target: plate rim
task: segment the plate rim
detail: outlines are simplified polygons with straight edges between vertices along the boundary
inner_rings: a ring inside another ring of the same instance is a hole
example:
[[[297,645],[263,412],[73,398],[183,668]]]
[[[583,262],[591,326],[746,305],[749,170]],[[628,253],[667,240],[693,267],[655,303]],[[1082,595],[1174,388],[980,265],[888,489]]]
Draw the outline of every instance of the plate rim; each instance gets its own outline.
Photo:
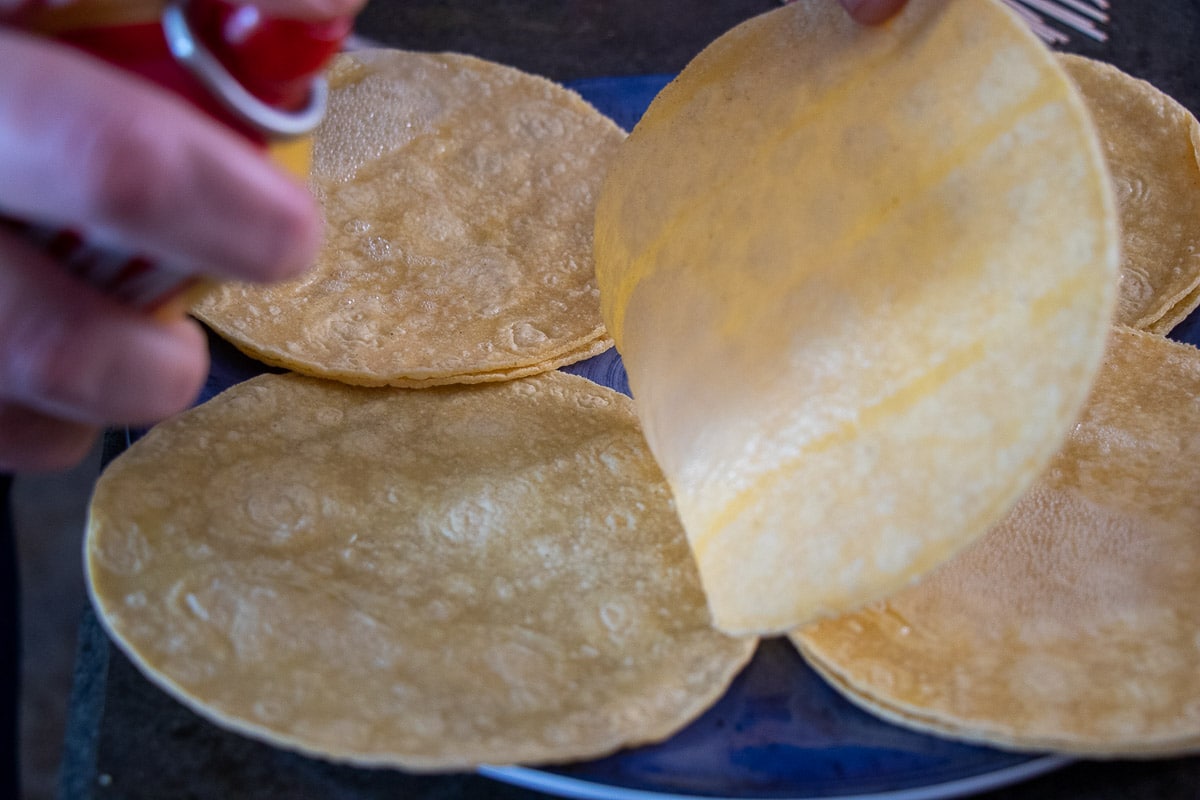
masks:
[[[616,786],[558,774],[533,767],[484,765],[477,769],[478,774],[501,782],[574,800],[756,800],[912,800],[947,800],[993,790],[1035,778],[1074,763],[1076,759],[1065,755],[1051,755],[1033,756],[1027,761],[974,775],[931,785],[863,794],[837,794],[803,795],[784,797],[753,794],[743,795],[703,795],[683,794]]]

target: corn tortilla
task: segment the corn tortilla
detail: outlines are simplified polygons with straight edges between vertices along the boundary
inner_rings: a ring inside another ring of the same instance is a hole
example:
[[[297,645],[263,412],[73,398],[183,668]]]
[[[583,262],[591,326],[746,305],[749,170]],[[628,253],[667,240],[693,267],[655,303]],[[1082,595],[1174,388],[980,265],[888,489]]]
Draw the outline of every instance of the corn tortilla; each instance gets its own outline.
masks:
[[[246,353],[268,364],[354,384],[422,386],[501,379],[548,370],[604,349],[610,343],[600,320],[592,254],[592,217],[600,180],[624,133],[576,94],[543,78],[465,55],[373,50],[341,55],[332,67],[329,114],[314,136],[312,186],[325,215],[325,241],[314,268],[294,281],[268,286],[233,284],[219,286],[192,309],[195,315]]]
[[[1114,202],[1099,147],[1085,108],[1051,53],[1002,4],[980,0],[913,0],[890,24],[872,29],[856,24],[834,2],[807,0],[749,20],[708,47],[658,96],[622,147],[597,204],[596,247],[602,314],[622,356],[648,441],[674,492],[717,626],[734,633],[771,633],[860,605],[905,586],[987,531],[1043,469],[1076,416],[1099,364],[1114,302],[1118,259]]]
[[[1098,129],[1116,189],[1122,236],[1121,282],[1115,322],[1166,335],[1200,303],[1200,123],[1186,108],[1147,82],[1130,76],[1112,65],[1074,54],[1061,54],[1061,62],[1082,93]]]
[[[556,372],[501,383],[416,390],[356,387],[291,374],[259,376],[153,430],[110,465],[99,480],[91,506],[86,552],[91,597],[107,630],[145,673],[170,693],[218,724],[279,745],[337,760],[418,770],[466,769],[486,763],[572,761],[667,737],[715,701],[754,650],[754,641],[726,637],[712,628],[693,562],[662,476],[647,451],[628,397],[581,378]]]
[[[807,658],[846,695],[868,709],[908,727],[1018,750],[1056,750],[1091,756],[1162,756],[1200,750],[1200,607],[1195,598],[1200,578],[1200,480],[1194,457],[1200,450],[1200,350],[1147,333],[1121,327],[1114,332],[1108,357],[1083,416],[1047,472],[998,526],[975,545],[916,585],[868,609],[801,629],[793,638]]]

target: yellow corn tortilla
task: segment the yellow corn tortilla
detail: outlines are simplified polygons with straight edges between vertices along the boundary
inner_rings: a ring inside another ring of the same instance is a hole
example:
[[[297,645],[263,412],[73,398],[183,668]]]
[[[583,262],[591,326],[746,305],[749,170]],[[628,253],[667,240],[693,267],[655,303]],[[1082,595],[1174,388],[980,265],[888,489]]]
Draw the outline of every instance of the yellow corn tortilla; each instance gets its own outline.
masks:
[[[1194,462],[1200,449],[1200,350],[1124,327],[1114,332],[1108,357],[1085,413],[1046,473],[997,528],[972,547],[916,585],[868,609],[801,629],[793,638],[807,658],[854,702],[908,727],[1014,749],[1063,751],[1092,756],[1160,756],[1200,750],[1200,607],[1195,598],[1200,579],[1200,475]]]
[[[1115,183],[1122,237],[1121,279],[1116,322],[1166,335],[1200,303],[1200,125],[1186,108],[1147,82],[1130,76],[1112,65],[1073,54],[1061,54],[1060,59],[1073,81],[1080,89],[1100,133],[1106,159]]]
[[[327,118],[314,134],[312,186],[326,218],[325,241],[314,268],[297,280],[270,286],[231,284],[220,286],[192,308],[195,315],[243,351],[267,364],[354,384],[418,386],[503,379],[548,370],[601,351],[610,344],[600,319],[592,255],[592,218],[600,181],[624,133],[575,93],[542,78],[465,55],[373,50],[341,55],[330,70],[331,98]]]
[[[1118,260],[1114,203],[1098,143],[1084,106],[1051,53],[1000,2],[913,0],[888,26],[858,26],[835,2],[807,0],[749,20],[708,47],[655,100],[620,150],[597,205],[596,244],[602,313],[623,357],[648,441],[673,490],[718,627],[734,633],[768,633],[855,607],[903,587],[984,533],[1040,473],[1078,413],[1100,360],[1114,302]]]
[[[755,641],[729,638],[713,630],[690,553],[665,484],[644,443],[628,397],[578,377],[554,372],[504,383],[416,390],[356,387],[291,374],[259,376],[154,429],[109,466],[98,482],[91,508],[85,555],[92,599],[109,634],[153,681],[215,723],[269,742],[337,760],[418,770],[465,769],[488,763],[580,760],[667,737],[714,702],[753,652]]]

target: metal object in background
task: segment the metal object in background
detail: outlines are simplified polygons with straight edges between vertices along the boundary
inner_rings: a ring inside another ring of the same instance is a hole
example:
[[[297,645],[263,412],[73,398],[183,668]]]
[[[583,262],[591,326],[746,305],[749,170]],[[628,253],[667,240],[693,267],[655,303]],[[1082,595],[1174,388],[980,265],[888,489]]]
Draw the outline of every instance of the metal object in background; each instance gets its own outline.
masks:
[[[1099,42],[1107,41],[1108,37],[1104,27],[1110,21],[1107,11],[1110,7],[1108,0],[1001,0],[1020,16],[1037,36],[1049,44],[1065,44],[1071,38],[1067,30],[1072,30]],[[784,6],[796,0],[782,0]]]
[[[1061,44],[1070,41],[1070,35],[1066,30],[1072,30],[1097,41],[1104,42],[1108,38],[1104,27],[1109,21],[1108,10],[1110,6],[1109,0],[1003,0],[1005,4],[1014,9],[1026,22],[1037,36],[1050,44]]]

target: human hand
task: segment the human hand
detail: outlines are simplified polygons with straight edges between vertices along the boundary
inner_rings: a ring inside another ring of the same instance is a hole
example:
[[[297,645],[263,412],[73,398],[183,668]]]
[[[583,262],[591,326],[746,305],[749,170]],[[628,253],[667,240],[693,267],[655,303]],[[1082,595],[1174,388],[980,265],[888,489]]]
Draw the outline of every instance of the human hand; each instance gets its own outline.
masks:
[[[863,24],[872,25],[879,24],[887,20],[901,9],[908,0],[839,0],[848,13],[857,21]]]
[[[312,261],[320,236],[320,215],[305,188],[273,167],[247,142],[173,95],[82,53],[0,26],[0,50],[6,57],[0,76],[0,210],[11,216],[84,231],[124,250],[143,253],[191,273],[238,280],[271,281],[296,275]],[[59,469],[82,459],[100,427],[109,424],[146,424],[181,410],[193,401],[208,373],[206,339],[197,324],[185,319],[162,321],[125,307],[67,274],[64,268],[16,234],[0,230],[0,471]],[[314,19],[354,14],[363,0],[255,0],[266,13]],[[6,14],[15,4],[0,0]]]

